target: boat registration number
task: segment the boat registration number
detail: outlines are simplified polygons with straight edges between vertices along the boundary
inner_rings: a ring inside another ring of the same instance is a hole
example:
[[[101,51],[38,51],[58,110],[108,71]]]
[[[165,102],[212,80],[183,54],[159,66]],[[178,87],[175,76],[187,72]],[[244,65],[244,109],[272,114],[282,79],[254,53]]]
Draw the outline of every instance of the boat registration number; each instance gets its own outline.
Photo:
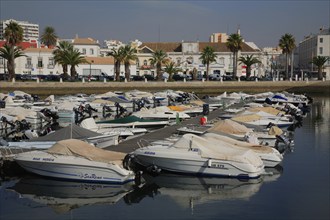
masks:
[[[225,169],[225,165],[220,163],[214,162],[212,162],[211,165],[211,167],[216,168]]]

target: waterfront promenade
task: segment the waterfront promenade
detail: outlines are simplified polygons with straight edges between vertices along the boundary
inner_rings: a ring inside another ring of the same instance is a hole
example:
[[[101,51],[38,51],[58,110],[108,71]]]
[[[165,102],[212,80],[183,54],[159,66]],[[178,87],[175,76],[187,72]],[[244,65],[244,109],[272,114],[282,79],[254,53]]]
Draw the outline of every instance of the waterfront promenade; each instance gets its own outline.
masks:
[[[257,81],[259,82],[251,81],[226,81],[222,82],[218,81],[194,81],[184,82],[180,81],[174,82],[160,82],[152,81],[146,82],[142,81],[126,82],[61,82],[10,82],[0,81],[0,92],[4,93],[19,90],[26,92],[30,94],[35,94],[44,97],[50,95],[62,95],[82,93],[89,94],[99,94],[111,91],[127,91],[135,89],[152,92],[170,89],[190,92],[194,92],[199,95],[216,95],[225,92],[244,92],[248,93],[275,92],[285,91],[297,93],[305,93],[310,94],[317,93],[326,95],[330,95],[330,81]]]

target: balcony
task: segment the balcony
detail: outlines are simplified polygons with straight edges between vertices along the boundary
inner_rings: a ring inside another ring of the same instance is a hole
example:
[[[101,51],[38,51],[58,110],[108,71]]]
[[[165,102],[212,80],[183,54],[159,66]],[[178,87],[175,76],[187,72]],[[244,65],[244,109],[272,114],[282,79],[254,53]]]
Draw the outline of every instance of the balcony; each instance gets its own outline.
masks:
[[[49,69],[54,69],[55,65],[54,67],[54,64],[48,64],[47,67]]]
[[[31,64],[25,64],[25,68],[28,69],[32,69],[33,67],[33,65]]]

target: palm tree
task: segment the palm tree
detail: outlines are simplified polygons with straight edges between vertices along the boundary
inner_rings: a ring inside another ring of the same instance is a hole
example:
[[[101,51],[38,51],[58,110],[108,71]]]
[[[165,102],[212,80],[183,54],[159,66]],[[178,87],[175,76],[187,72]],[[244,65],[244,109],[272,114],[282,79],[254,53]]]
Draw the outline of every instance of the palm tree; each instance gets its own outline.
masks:
[[[123,53],[124,47],[120,47],[119,49],[112,48],[111,52],[108,53],[107,56],[112,56],[114,59],[114,66],[115,76],[115,80],[119,82],[120,80],[120,70],[121,62],[123,61],[124,57],[124,51]]]
[[[171,62],[169,62],[165,64],[164,72],[165,72],[169,74],[169,81],[172,81],[172,77],[174,73],[175,74],[183,70],[181,70],[181,69],[177,67],[173,61]]]
[[[227,40],[226,45],[228,49],[232,52],[233,52],[233,77],[235,78],[237,75],[237,67],[238,55],[238,51],[242,49],[243,38],[237,33],[238,34],[233,33],[235,34],[231,34]]]
[[[322,71],[325,64],[329,59],[330,61],[330,57],[320,56],[315,56],[317,57],[313,57],[312,61],[310,62],[316,65],[318,69],[318,80],[322,80],[323,78]]]
[[[58,36],[57,38],[57,36],[55,32],[55,29],[53,27],[47,26],[46,26],[44,30],[44,32],[41,37],[41,42],[47,46],[49,48],[54,48],[52,47],[56,46]]]
[[[7,68],[9,76],[9,78],[7,78],[11,81],[15,76],[15,72],[14,70],[15,66],[14,60],[19,57],[25,56],[21,48],[19,47],[12,47],[7,44],[4,45],[4,46],[0,48],[0,57],[5,58],[3,59],[7,60]],[[14,58],[14,59],[11,58],[15,57]],[[12,75],[13,73],[14,73],[14,75]]]
[[[68,60],[66,59],[68,56],[66,54],[73,50],[73,45],[70,43],[66,41],[61,41],[57,47],[56,45],[56,49],[53,51],[54,59],[55,63],[62,65],[63,70],[64,78],[67,78],[68,76]]]
[[[79,65],[80,64],[84,63],[88,63],[88,62],[78,49],[72,49],[74,50],[69,50],[68,53],[65,54],[65,56],[64,61],[65,59],[70,66],[71,64],[70,70],[70,74],[72,79],[76,78],[77,74],[75,67]]]
[[[156,66],[157,78],[156,76],[157,81],[161,81],[162,79],[162,64],[164,64],[166,60],[167,54],[162,50],[157,50],[152,54],[152,58],[150,59],[151,65],[156,65]]]
[[[9,81],[11,81],[15,76],[15,46],[22,42],[23,40],[23,29],[18,23],[11,21],[7,26],[4,31],[4,37],[6,40],[6,42],[7,46],[11,48],[9,52],[9,49],[8,51],[11,56],[12,57],[8,57],[8,67]]]
[[[123,59],[125,67],[125,79],[126,77],[127,81],[130,81],[130,61],[135,60],[138,58],[136,54],[137,52],[137,50],[136,49],[131,47],[130,45],[125,45],[123,49]]]
[[[279,46],[282,50],[282,53],[286,55],[286,79],[290,78],[289,77],[288,68],[288,64],[289,56],[287,55],[291,54],[296,46],[295,43],[295,38],[290,34],[287,33],[281,37],[279,41]]]
[[[246,77],[249,78],[251,74],[251,67],[252,65],[257,63],[261,63],[261,62],[258,58],[254,57],[252,56],[254,55],[248,55],[245,57],[242,56],[239,58],[240,64],[242,63],[246,65]]]
[[[209,78],[208,80],[209,76],[208,78],[209,72],[209,64],[216,61],[216,59],[217,55],[216,55],[213,47],[207,46],[203,49],[203,50],[202,54],[200,58],[201,62],[202,60],[203,65],[206,65],[206,79],[208,82]]]

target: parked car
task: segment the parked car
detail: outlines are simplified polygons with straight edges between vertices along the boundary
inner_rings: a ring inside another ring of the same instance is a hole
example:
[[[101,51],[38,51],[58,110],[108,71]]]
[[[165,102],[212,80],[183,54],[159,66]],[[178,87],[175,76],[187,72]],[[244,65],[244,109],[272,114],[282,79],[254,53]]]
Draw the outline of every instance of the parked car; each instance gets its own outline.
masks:
[[[143,76],[145,80],[146,78],[148,81],[152,81],[155,80],[155,77],[151,75],[146,74],[146,75]]]
[[[134,81],[144,81],[144,77],[142,76],[135,75],[131,77],[131,80]]]
[[[210,74],[209,76],[209,80],[214,81],[220,81],[221,79],[221,75],[217,73],[215,74]]]

